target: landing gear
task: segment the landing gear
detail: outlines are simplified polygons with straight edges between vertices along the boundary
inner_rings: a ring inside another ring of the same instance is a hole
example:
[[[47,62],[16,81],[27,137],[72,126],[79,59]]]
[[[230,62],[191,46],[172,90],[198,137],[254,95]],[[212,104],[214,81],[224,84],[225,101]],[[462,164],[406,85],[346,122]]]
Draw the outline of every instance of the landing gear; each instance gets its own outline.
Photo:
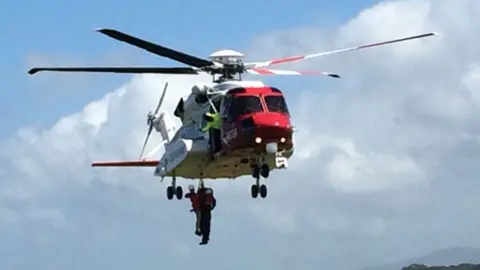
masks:
[[[257,198],[259,190],[259,187],[256,185],[252,185],[251,188],[251,194],[252,198]]]
[[[261,185],[260,188],[260,194],[261,198],[266,198],[267,196],[267,189],[266,185]]]
[[[183,198],[183,190],[181,186],[178,186],[177,185],[176,190],[175,194],[177,199],[180,200]]]
[[[174,196],[175,191],[173,187],[174,186],[168,186],[166,191],[167,193],[167,198],[168,200],[172,200]]]
[[[260,193],[260,198],[266,198],[267,196],[267,186],[263,184],[260,185],[259,183],[259,179],[257,177],[257,183],[251,186],[251,194],[252,198],[257,198]]]
[[[268,178],[270,170],[269,166],[267,165],[269,164],[263,164],[260,169],[260,173],[262,177],[267,178]]]
[[[176,186],[176,177],[174,176],[172,180],[172,184],[171,185],[167,187],[166,193],[167,197],[168,200],[172,200],[174,196],[179,200],[181,200],[183,197],[183,188],[180,186]]]
[[[260,193],[260,198],[266,198],[267,196],[267,186],[263,184],[260,184],[260,176],[264,178],[268,178],[270,170],[269,166],[265,163],[263,157],[262,159],[258,159],[256,164],[253,166],[252,171],[252,176],[256,179],[256,183],[255,184],[251,186],[251,194],[252,198],[257,198]],[[261,164],[263,165],[258,165]]]

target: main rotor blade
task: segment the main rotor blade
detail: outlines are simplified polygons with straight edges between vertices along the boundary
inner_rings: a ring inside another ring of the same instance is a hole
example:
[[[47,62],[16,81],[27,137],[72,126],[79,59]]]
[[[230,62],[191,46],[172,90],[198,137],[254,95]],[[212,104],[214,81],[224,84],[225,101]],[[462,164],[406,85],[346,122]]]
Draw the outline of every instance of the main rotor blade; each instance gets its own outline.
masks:
[[[175,60],[194,67],[200,68],[214,65],[214,63],[208,60],[199,58],[194,56],[190,55],[156,44],[150,42],[127,34],[113,29],[97,29],[97,31],[112,38],[129,44],[143,49],[155,54]]]
[[[186,67],[161,68],[153,67],[39,67],[37,68],[33,68],[27,72],[31,75],[33,75],[38,72],[43,71],[48,71],[71,72],[95,72],[118,73],[143,73],[166,74],[199,74],[195,69]]]
[[[254,67],[256,68],[261,67],[266,67],[271,65],[291,62],[308,59],[339,53],[350,51],[358,50],[380,46],[400,42],[432,36],[439,34],[432,32],[428,33],[391,40],[375,43],[358,46],[330,51],[317,53],[313,54],[293,56],[275,59],[269,61],[261,62],[255,62],[245,63],[245,67]]]
[[[250,74],[259,75],[323,75],[335,78],[339,78],[341,77],[337,74],[327,72],[313,71],[304,71],[284,70],[271,69],[261,68],[252,68],[250,69],[246,69],[246,72]]]

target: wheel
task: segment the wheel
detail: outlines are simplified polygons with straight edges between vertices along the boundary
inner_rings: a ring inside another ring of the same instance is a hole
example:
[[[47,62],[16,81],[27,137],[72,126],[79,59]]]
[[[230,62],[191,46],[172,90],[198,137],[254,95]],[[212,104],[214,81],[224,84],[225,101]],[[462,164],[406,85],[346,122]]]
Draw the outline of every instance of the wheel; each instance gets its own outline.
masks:
[[[258,186],[256,185],[252,185],[251,188],[251,194],[252,198],[257,198],[259,190],[258,191]]]
[[[260,190],[259,190],[261,198],[266,198],[267,196],[267,186],[265,185],[261,185],[260,188]]]
[[[168,186],[166,191],[167,195],[167,199],[170,200],[172,200],[174,195],[174,190],[172,186]]]
[[[267,164],[263,164],[260,170],[260,172],[263,178],[268,178],[270,170],[269,166]]]
[[[252,177],[258,179],[260,175],[260,169],[256,164],[254,168],[253,166],[252,176],[254,176]]]
[[[180,200],[182,199],[183,195],[183,190],[181,186],[177,186],[176,189],[175,194],[177,199]]]

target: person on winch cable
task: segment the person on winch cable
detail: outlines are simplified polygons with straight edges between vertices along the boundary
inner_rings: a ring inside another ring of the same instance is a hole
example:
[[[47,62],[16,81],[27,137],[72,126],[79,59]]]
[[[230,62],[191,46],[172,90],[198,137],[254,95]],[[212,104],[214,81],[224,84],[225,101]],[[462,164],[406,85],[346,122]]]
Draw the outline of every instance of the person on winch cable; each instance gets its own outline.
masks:
[[[200,224],[201,215],[199,202],[198,193],[195,192],[195,189],[193,185],[189,185],[188,190],[189,188],[189,193],[186,194],[185,197],[190,199],[192,208],[189,212],[194,212],[196,216],[195,234],[199,236],[201,235]]]
[[[213,194],[213,190],[210,188],[205,188],[205,191],[200,194],[199,197],[200,206],[201,214],[200,226],[202,235],[202,241],[198,244],[203,245],[208,244],[209,240],[211,225],[211,220],[212,216],[211,214],[212,210],[216,207],[216,200]]]

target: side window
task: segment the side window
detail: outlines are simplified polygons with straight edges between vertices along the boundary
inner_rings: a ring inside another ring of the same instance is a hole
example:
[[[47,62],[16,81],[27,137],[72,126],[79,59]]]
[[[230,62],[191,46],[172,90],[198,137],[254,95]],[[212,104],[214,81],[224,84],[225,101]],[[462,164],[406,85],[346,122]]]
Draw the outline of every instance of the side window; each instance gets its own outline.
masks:
[[[264,111],[259,97],[252,95],[244,95],[242,96],[229,96],[226,100],[225,105],[225,109],[227,112],[227,117],[228,121],[232,121],[236,120],[239,116]]]
[[[237,115],[241,115],[254,113],[263,111],[263,108],[259,97],[251,95],[253,96],[248,95],[250,96],[240,96],[236,97],[234,102],[235,104],[235,110]]]
[[[231,121],[235,119],[235,116],[231,113],[233,112],[232,108],[233,104],[233,99],[231,95],[227,95],[224,99],[222,108],[223,110],[222,114],[222,118],[226,118],[228,120],[226,121]]]

